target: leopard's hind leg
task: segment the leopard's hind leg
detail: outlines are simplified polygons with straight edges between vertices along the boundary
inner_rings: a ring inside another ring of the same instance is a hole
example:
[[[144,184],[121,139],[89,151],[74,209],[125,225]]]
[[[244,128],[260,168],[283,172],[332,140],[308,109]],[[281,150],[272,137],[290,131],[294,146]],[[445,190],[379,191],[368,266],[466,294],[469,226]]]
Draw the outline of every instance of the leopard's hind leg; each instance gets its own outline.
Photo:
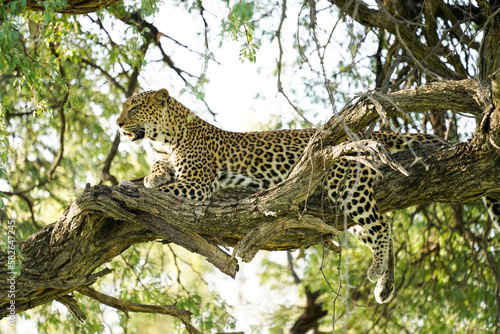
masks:
[[[373,188],[376,174],[370,167],[347,160],[341,160],[327,176],[327,191],[330,199],[344,210],[347,214],[357,224],[348,230],[373,251],[373,262],[367,273],[369,280],[373,282],[378,282],[375,294],[378,302],[387,302],[392,295],[394,280],[394,253],[390,225],[382,216],[378,210],[373,196],[374,192]]]
[[[375,298],[378,303],[385,303],[389,302],[392,297],[394,291],[395,275],[395,263],[394,244],[392,240],[391,240],[390,244],[388,265],[387,269],[381,278],[377,282],[376,287],[374,291]]]

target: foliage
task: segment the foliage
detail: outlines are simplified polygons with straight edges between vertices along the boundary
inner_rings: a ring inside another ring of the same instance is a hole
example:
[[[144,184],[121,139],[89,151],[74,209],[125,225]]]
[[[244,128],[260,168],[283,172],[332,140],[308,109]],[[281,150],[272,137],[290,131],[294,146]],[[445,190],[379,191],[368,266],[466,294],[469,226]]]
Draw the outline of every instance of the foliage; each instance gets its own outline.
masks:
[[[259,47],[257,43],[254,42],[254,30],[256,25],[256,21],[254,18],[255,2],[238,1],[233,6],[229,13],[228,20],[223,20],[223,29],[222,34],[231,36],[235,40],[242,38],[244,42],[243,46],[239,53],[240,61],[248,60],[249,61],[255,63],[257,51]]]
[[[16,3],[11,4],[10,11],[2,6],[0,15],[5,18],[0,25],[1,48],[0,59],[2,80],[5,84],[1,86],[2,124],[0,142],[2,165],[2,196],[6,196],[6,209],[2,213],[2,220],[16,220],[17,240],[24,240],[43,226],[56,220],[70,203],[80,194],[86,183],[102,183],[103,167],[111,153],[116,130],[113,124],[119,110],[120,102],[141,88],[138,78],[143,68],[154,62],[152,52],[146,51],[154,46],[158,36],[144,37],[145,31],[135,16],[139,13],[150,21],[158,11],[157,3],[145,2],[141,3],[119,4],[108,10],[83,16],[72,16],[54,13],[55,7],[48,6],[44,13],[16,11]],[[195,312],[200,329],[220,328],[232,327],[224,301],[208,296],[201,285],[189,285],[178,290],[170,279],[157,277],[146,285],[138,285],[134,291],[129,288],[137,283],[136,263],[126,270],[117,268],[123,265],[123,260],[112,264],[116,268],[114,279],[124,299],[153,304],[175,304]],[[87,321],[82,325],[60,308],[49,304],[35,310],[29,317],[37,321],[40,332],[102,332],[105,310],[101,310],[98,303],[83,296],[77,296],[77,300],[85,309]],[[115,153],[111,173],[119,179],[145,174],[149,168],[144,153],[134,148],[130,153],[125,149]],[[120,323],[114,325],[131,329],[144,320],[142,315],[135,315],[130,321],[120,312]],[[148,260],[148,269],[140,268],[144,276],[162,272],[162,265]],[[134,263],[142,260],[143,250],[129,250],[126,261]],[[168,285],[173,292],[169,294],[161,294]],[[170,252],[167,248],[159,257],[166,258]],[[196,76],[188,87],[196,87]],[[58,154],[62,154],[61,162],[55,163]],[[180,323],[176,322],[170,326],[182,328]],[[124,34],[116,34],[117,28]],[[185,268],[182,273],[191,271]]]
[[[121,101],[137,91],[149,88],[146,71],[165,72],[177,91],[188,91],[197,99],[205,99],[205,88],[210,84],[209,68],[217,63],[212,46],[215,40],[220,39],[218,47],[235,40],[239,43],[239,59],[256,65],[264,57],[271,63],[262,68],[278,82],[278,88],[292,108],[277,122],[279,127],[318,124],[337,112],[357,94],[369,93],[375,96],[442,79],[476,77],[481,33],[486,20],[473,1],[435,1],[438,10],[425,7],[422,2],[394,1],[398,8],[387,7],[386,12],[397,16],[398,30],[389,25],[380,27],[362,12],[340,11],[336,1],[283,2],[261,1],[176,1],[171,7],[188,14],[199,24],[192,40],[178,41],[174,30],[190,28],[191,22],[176,22],[171,31],[159,31],[161,1],[127,1],[85,16],[58,14],[66,0],[45,1],[45,12],[23,11],[27,0],[18,0],[0,8],[0,117],[0,181],[2,220],[16,220],[18,240],[22,240],[58,218],[88,183],[111,182],[108,174],[119,180],[147,174],[148,166],[144,152],[136,148],[118,146],[114,124]],[[330,316],[320,319],[320,330],[344,330],[349,333],[485,332],[497,330],[497,292],[498,233],[486,227],[487,218],[481,205],[429,204],[391,214],[397,252],[397,288],[394,303],[377,305],[372,296],[373,285],[365,278],[371,254],[354,240],[339,240],[342,257],[319,246],[297,253],[292,262],[301,279],[299,285],[293,280],[287,264],[271,261],[263,262],[262,283],[273,291],[289,288],[303,301],[305,287],[321,293],[319,299]],[[110,264],[114,271],[113,277],[100,281],[98,289],[116,297],[138,303],[173,304],[193,312],[196,327],[207,332],[231,330],[237,325],[226,302],[209,290],[204,278],[210,267],[182,250],[153,244],[133,247]],[[117,313],[84,296],[76,295],[76,299],[85,311],[88,322],[80,324],[57,303],[40,307],[22,316],[36,320],[40,332],[104,332],[109,325],[118,331],[133,332],[145,323],[151,323],[150,332],[166,326],[182,333],[181,323],[166,316]],[[435,113],[431,110],[426,114],[417,114],[385,120],[376,127],[410,131],[432,132],[453,142],[466,140],[474,132],[475,122],[453,112]],[[267,330],[272,333],[287,331],[302,312],[301,306],[286,304],[266,316],[266,323],[254,327],[255,333]],[[208,17],[216,12],[212,7],[225,10],[216,23]],[[249,89],[252,85],[242,78],[241,89]],[[264,49],[270,46],[275,50],[271,57]],[[420,49],[427,50],[424,56],[419,55]]]
[[[197,321],[196,327],[204,332],[230,330],[234,327],[234,320],[228,315],[229,308],[225,302],[208,291],[207,286],[199,270],[206,271],[206,266],[200,258],[193,258],[193,262],[185,262],[182,258],[188,256],[187,251],[176,248],[164,247],[158,244],[152,244],[147,246],[133,247],[128,250],[111,264],[115,276],[112,280],[107,278],[99,282],[99,289],[122,299],[139,304],[170,305],[176,304],[178,308],[192,310]],[[87,321],[81,323],[64,309],[61,304],[55,303],[50,307],[41,307],[34,312],[39,320],[38,328],[41,333],[68,332],[102,333],[106,325],[112,328],[120,328],[128,333],[141,333],[162,331],[172,333],[182,333],[182,326],[179,320],[154,314],[129,313],[128,317],[122,316],[117,320],[116,311],[108,307],[104,308],[96,301],[81,295],[77,294],[76,299],[78,303],[87,313]]]

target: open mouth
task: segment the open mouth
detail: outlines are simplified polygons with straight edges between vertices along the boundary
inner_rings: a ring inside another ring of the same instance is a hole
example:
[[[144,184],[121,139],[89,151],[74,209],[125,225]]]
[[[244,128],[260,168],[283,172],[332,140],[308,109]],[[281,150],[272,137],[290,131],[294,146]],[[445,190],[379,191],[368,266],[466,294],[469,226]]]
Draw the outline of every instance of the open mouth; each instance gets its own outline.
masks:
[[[133,132],[127,132],[123,131],[123,133],[126,137],[127,136],[130,141],[134,141],[138,140],[143,139],[145,135],[145,131],[142,129],[140,129]]]

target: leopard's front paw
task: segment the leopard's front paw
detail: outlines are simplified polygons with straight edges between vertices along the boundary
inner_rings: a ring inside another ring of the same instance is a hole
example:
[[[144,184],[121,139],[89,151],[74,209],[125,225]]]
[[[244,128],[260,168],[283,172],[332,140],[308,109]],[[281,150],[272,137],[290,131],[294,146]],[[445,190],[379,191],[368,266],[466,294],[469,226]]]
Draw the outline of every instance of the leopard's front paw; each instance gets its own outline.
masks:
[[[147,188],[157,188],[163,185],[165,185],[171,182],[172,181],[170,175],[160,175],[162,176],[155,175],[151,175],[151,174],[145,177],[144,178],[144,186]]]
[[[174,182],[175,176],[175,170],[173,166],[169,161],[163,160],[156,160],[150,168],[149,174],[144,178],[144,186],[147,188],[157,188],[164,185]]]

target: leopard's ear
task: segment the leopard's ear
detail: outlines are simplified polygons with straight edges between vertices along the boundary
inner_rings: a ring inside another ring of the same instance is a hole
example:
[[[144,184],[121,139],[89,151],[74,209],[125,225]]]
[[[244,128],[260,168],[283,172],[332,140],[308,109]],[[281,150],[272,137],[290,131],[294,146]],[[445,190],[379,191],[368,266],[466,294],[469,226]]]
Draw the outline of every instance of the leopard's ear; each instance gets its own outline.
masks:
[[[159,90],[153,94],[152,98],[155,103],[162,107],[163,107],[167,104],[169,96],[169,92],[165,89],[161,89]]]

